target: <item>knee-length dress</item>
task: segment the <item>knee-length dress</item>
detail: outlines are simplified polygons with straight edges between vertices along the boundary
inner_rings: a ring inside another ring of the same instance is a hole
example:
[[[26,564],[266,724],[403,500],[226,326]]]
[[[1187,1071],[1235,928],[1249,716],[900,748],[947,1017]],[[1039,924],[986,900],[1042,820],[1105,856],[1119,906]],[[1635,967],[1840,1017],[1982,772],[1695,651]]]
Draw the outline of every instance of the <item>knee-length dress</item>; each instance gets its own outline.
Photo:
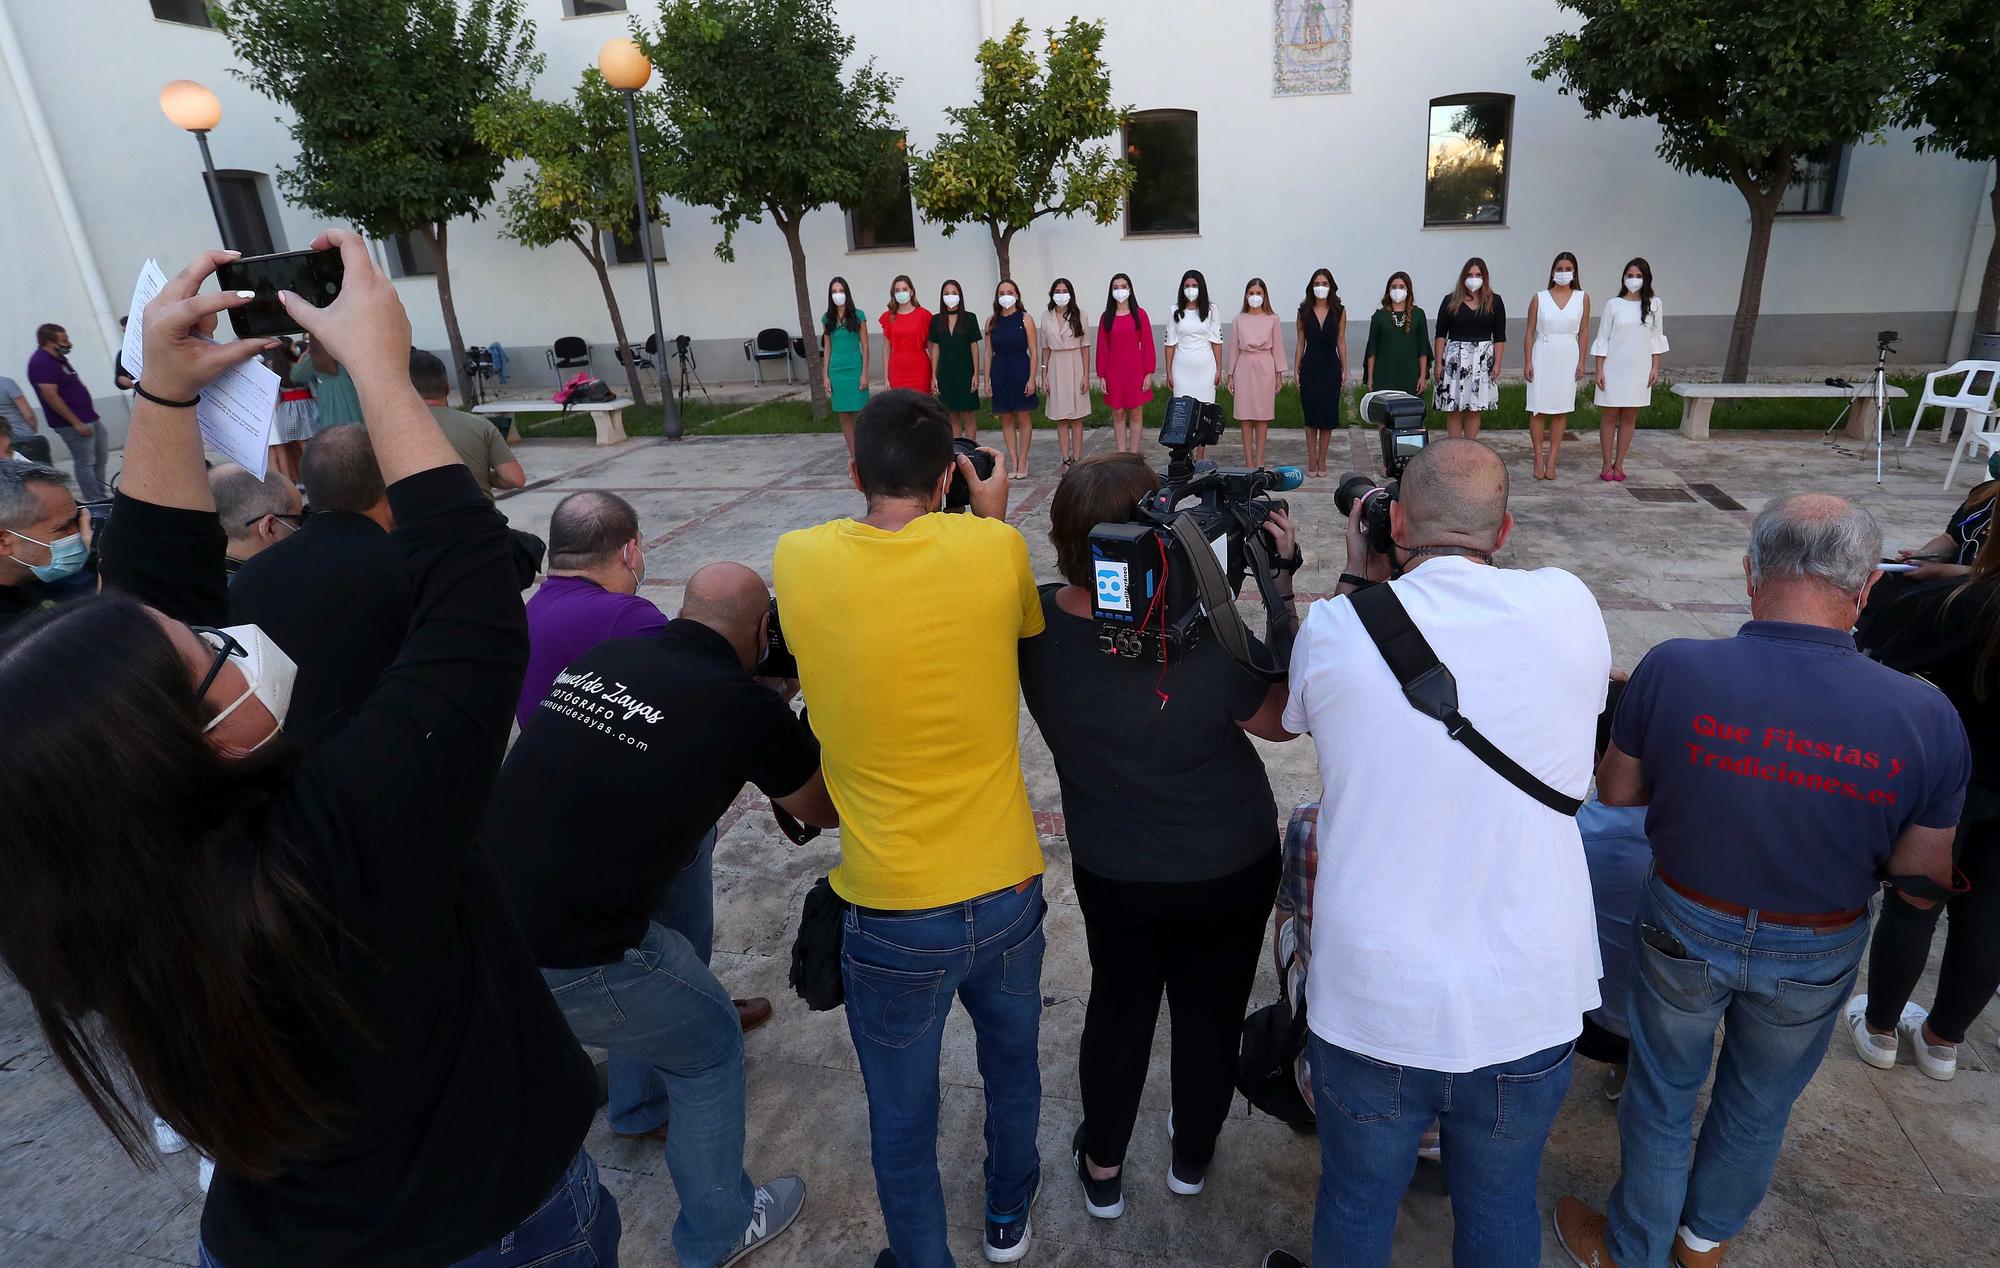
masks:
[[[854,328],[850,329],[845,321],[831,325],[827,369],[831,398],[830,407],[835,413],[854,413],[862,409],[868,398],[868,390],[861,382],[863,359],[862,341],[865,337],[865,314],[857,309],[854,313]]]
[[[311,392],[307,389],[288,386],[281,388],[274,415],[270,441],[272,445],[310,440],[317,432],[318,411]]]
[[[1284,353],[1280,320],[1268,311],[1238,314],[1231,327],[1227,371],[1230,380],[1235,417],[1240,420],[1269,421],[1275,417],[1275,398],[1284,368]]]
[[[1143,309],[1135,308],[1125,314],[1114,314],[1100,320],[1097,331],[1096,358],[1097,375],[1103,380],[1107,408],[1117,410],[1140,409],[1153,398],[1149,382],[1157,369],[1157,353],[1151,341],[1149,319]]]
[[[1345,319],[1344,307],[1332,306],[1323,321],[1312,306],[1308,305],[1300,318],[1302,347],[1298,376],[1303,416],[1306,426],[1319,429],[1332,429],[1341,425],[1341,389],[1344,373],[1338,353],[1338,333]]]
[[[936,388],[940,401],[948,412],[970,412],[979,409],[979,399],[973,380],[974,364],[973,348],[983,336],[977,317],[967,312],[950,313],[940,312],[932,317],[928,340],[937,346]]]
[[[1427,320],[1424,311],[1413,306],[1401,314],[1379,308],[1371,317],[1368,337],[1364,352],[1364,364],[1373,361],[1369,390],[1417,393],[1423,365],[1432,358],[1432,346]]]
[[[1205,403],[1214,403],[1216,396],[1218,363],[1216,349],[1223,341],[1218,308],[1211,302],[1207,318],[1201,317],[1197,309],[1178,308],[1168,324],[1164,344],[1176,350],[1170,370],[1170,391],[1173,396],[1189,396]]]
[[[1670,349],[1663,327],[1663,309],[1658,297],[1652,298],[1650,316],[1645,320],[1639,302],[1619,295],[1605,303],[1591,355],[1605,359],[1602,368],[1606,386],[1593,394],[1599,407],[1622,408],[1645,407],[1651,403],[1651,358]]]
[[[932,390],[932,374],[928,350],[928,343],[932,314],[920,305],[905,314],[886,310],[879,319],[887,350],[887,380],[891,388],[906,388],[928,393]]]
[[[1038,331],[1046,357],[1046,388],[1043,410],[1049,419],[1059,421],[1083,419],[1091,413],[1089,382],[1089,366],[1086,359],[1088,335],[1072,329],[1070,313],[1051,310],[1045,317]]]
[[[1493,293],[1483,309],[1469,303],[1454,305],[1450,295],[1441,303],[1436,335],[1445,341],[1442,362],[1434,368],[1434,408],[1447,413],[1491,411],[1499,405],[1498,385],[1494,375],[1496,345],[1505,344],[1506,316],[1501,296]]]
[[[1532,347],[1534,378],[1527,384],[1526,407],[1529,414],[1564,415],[1574,411],[1577,395],[1576,373],[1581,356],[1579,342],[1587,296],[1581,291],[1572,291],[1567,304],[1558,306],[1548,289],[1536,295],[1536,336]]]
[[[1039,399],[1031,389],[1031,369],[1024,315],[1018,310],[991,320],[987,330],[992,343],[991,362],[988,369],[992,394],[992,408],[997,414],[1030,411],[1036,407]]]

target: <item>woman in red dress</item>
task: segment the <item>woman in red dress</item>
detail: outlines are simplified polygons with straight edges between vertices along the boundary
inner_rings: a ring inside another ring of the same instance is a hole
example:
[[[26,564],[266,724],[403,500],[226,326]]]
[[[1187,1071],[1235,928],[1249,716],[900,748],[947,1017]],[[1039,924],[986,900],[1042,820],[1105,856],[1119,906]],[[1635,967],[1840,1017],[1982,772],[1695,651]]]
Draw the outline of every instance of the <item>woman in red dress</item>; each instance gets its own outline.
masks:
[[[879,318],[887,351],[886,377],[889,388],[906,388],[930,394],[934,392],[934,377],[928,346],[932,314],[916,302],[914,284],[907,275],[897,275],[892,283],[889,306]]]
[[[1105,309],[1098,327],[1096,368],[1112,418],[1116,447],[1119,451],[1138,452],[1143,438],[1143,408],[1151,399],[1150,381],[1157,367],[1157,356],[1146,313],[1137,303],[1129,276],[1120,272],[1111,278]]]

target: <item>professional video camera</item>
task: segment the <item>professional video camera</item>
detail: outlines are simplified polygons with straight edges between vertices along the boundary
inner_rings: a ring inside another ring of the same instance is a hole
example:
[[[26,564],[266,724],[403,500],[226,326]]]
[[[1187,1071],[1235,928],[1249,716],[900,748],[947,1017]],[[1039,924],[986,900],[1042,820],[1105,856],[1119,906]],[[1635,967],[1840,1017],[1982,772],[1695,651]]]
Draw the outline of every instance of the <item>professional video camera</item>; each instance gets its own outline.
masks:
[[[1388,484],[1379,486],[1365,473],[1345,472],[1335,490],[1336,508],[1343,518],[1350,515],[1356,499],[1364,500],[1363,524],[1371,551],[1387,556],[1392,548],[1389,507],[1399,494],[1399,478],[1411,458],[1425,447],[1428,437],[1422,398],[1401,391],[1379,391],[1366,394],[1360,403],[1361,418],[1379,426],[1381,447]]]
[[[1161,488],[1138,504],[1133,522],[1097,524],[1089,537],[1095,578],[1093,612],[1105,654],[1162,663],[1186,655],[1209,627],[1231,655],[1249,671],[1269,681],[1282,681],[1289,661],[1292,620],[1289,605],[1276,591],[1276,572],[1297,566],[1296,561],[1273,561],[1262,528],[1272,512],[1288,508],[1267,493],[1297,488],[1304,480],[1298,467],[1227,469],[1191,457],[1194,449],[1221,441],[1223,426],[1218,406],[1178,396],[1168,404],[1159,440],[1170,452]],[[1272,664],[1257,661],[1235,599],[1247,574],[1255,578],[1268,615]]]

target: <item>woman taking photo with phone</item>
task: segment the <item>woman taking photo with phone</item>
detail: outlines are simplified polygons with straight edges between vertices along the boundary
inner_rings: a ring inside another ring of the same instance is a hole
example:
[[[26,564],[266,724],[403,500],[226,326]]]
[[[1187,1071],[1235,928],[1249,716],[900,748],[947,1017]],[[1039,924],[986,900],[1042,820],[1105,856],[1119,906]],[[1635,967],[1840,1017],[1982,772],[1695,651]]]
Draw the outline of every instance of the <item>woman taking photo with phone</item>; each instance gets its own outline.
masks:
[[[1262,278],[1254,278],[1246,285],[1241,310],[1232,325],[1229,344],[1227,384],[1244,443],[1247,466],[1253,469],[1263,466],[1269,426],[1275,415],[1275,398],[1284,376],[1284,356],[1281,323],[1271,309],[1268,289]]]
[[[1147,313],[1138,306],[1129,276],[1119,272],[1110,278],[1105,305],[1097,327],[1096,368],[1111,416],[1115,447],[1120,452],[1138,452],[1143,438],[1143,407],[1152,399],[1151,380],[1158,366]]]
[[[1434,340],[1434,407],[1447,415],[1447,434],[1477,439],[1481,414],[1499,406],[1498,380],[1504,359],[1506,316],[1503,300],[1490,286],[1490,277],[1484,260],[1474,256],[1465,262],[1453,291],[1442,302]]]
[[[1624,482],[1624,462],[1634,437],[1638,411],[1650,405],[1652,388],[1658,381],[1662,354],[1670,349],[1663,328],[1663,308],[1653,289],[1653,273],[1645,258],[1634,258],[1624,268],[1620,293],[1605,303],[1591,353],[1596,358],[1595,401],[1600,410],[1600,435],[1603,463],[1600,480]]]
[[[890,289],[890,307],[881,315],[880,324],[885,343],[887,385],[891,388],[906,388],[929,394],[935,391],[929,345],[931,314],[916,302],[914,283],[907,275],[896,275]]]
[[[1005,440],[1010,477],[1020,480],[1029,476],[1028,457],[1032,436],[1032,412],[1038,404],[1033,388],[1032,371],[1037,359],[1036,325],[1021,309],[1019,287],[1009,278],[996,285],[993,312],[987,328],[987,377],[993,411],[999,418]]]
[[[977,440],[979,396],[977,385],[983,372],[982,333],[976,316],[964,310],[963,289],[955,279],[947,280],[940,289],[940,308],[930,321],[929,354],[938,397],[951,419],[954,435]]]
[[[128,1154],[140,1159],[149,1145],[143,1103],[217,1165],[200,1221],[203,1267],[441,1265],[481,1268],[586,1255],[615,1260],[619,1215],[582,1144],[597,1101],[592,1071],[537,970],[474,831],[498,769],[529,648],[507,530],[411,386],[409,319],[361,237],[329,230],[312,245],[341,252],[341,294],[323,310],[282,295],[287,312],[352,374],[394,515],[414,608],[402,652],[338,737],[303,754],[283,734],[294,666],[256,626],[225,628],[224,537],[209,490],[193,402],[212,379],[269,347],[265,339],[210,343],[217,315],[249,296],[197,290],[229,252],[204,253],[166,285],[144,312],[144,358],[116,506],[101,540],[105,592],[17,624],[0,647],[0,708],[11,743],[0,784],[0,958],[33,1002],[50,1050]],[[87,798],[46,795],[74,752],[94,753],[102,779]],[[79,644],[102,656],[90,674],[66,671]]]
[[[1535,478],[1553,480],[1568,417],[1575,407],[1577,385],[1586,374],[1585,340],[1588,333],[1590,296],[1574,288],[1579,269],[1575,255],[1563,251],[1552,262],[1548,286],[1531,300],[1526,323],[1524,370]],[[1549,426],[1548,443],[1544,449],[1544,420]]]
[[[1037,333],[1041,341],[1041,363],[1040,384],[1044,413],[1056,423],[1065,472],[1083,455],[1085,423],[1091,412],[1089,338],[1075,301],[1074,289],[1068,278],[1059,278],[1051,285],[1045,319]]]
[[[1293,377],[1298,385],[1308,444],[1308,475],[1325,477],[1332,431],[1340,426],[1346,356],[1345,311],[1333,276],[1328,268],[1315,269],[1297,311]]]
[[[865,329],[865,316],[855,305],[846,279],[835,275],[829,283],[826,308],[822,318],[821,361],[823,368],[823,386],[828,394],[831,408],[838,417],[850,457],[854,454],[854,429],[856,416],[868,399],[869,342]]]

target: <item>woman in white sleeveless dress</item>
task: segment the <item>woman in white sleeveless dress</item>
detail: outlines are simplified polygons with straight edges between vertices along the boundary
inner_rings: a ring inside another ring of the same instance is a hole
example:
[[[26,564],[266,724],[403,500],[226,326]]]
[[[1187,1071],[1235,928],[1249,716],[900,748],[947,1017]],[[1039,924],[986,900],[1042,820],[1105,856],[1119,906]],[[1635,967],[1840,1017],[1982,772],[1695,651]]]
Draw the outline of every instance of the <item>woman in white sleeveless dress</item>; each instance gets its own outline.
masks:
[[[1652,387],[1658,382],[1662,355],[1670,348],[1664,333],[1662,304],[1653,292],[1653,272],[1645,258],[1633,258],[1622,271],[1622,294],[1605,303],[1591,354],[1596,358],[1595,401],[1601,411],[1600,432],[1604,466],[1600,480],[1623,482],[1626,478],[1623,464],[1633,439],[1638,411],[1651,403]]]
[[[1529,426],[1535,461],[1534,478],[1553,480],[1569,414],[1575,406],[1578,385],[1585,373],[1585,333],[1589,327],[1589,295],[1573,287],[1579,268],[1575,255],[1563,251],[1552,262],[1548,287],[1536,295],[1528,311],[1524,373]],[[1544,443],[1544,420],[1549,424],[1546,449]]]
[[[1199,270],[1189,270],[1182,279],[1182,297],[1167,325],[1164,342],[1165,370],[1172,396],[1190,396],[1205,403],[1214,403],[1224,374],[1215,351],[1223,342],[1219,308],[1211,304],[1204,276]]]

